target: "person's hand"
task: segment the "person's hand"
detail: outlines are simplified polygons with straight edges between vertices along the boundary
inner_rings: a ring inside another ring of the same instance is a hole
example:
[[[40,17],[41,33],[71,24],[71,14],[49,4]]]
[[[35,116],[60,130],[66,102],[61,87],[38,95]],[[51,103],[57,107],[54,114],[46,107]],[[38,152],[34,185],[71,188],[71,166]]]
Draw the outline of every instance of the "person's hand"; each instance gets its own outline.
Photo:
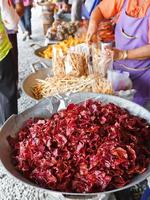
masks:
[[[110,47],[106,47],[106,52],[107,50],[108,54],[112,53],[113,55],[113,59],[116,60],[123,60],[127,58],[127,52],[123,50],[121,50],[114,48]]]
[[[96,37],[97,29],[97,25],[94,23],[90,23],[88,29],[86,37],[86,42],[89,43],[94,41]]]

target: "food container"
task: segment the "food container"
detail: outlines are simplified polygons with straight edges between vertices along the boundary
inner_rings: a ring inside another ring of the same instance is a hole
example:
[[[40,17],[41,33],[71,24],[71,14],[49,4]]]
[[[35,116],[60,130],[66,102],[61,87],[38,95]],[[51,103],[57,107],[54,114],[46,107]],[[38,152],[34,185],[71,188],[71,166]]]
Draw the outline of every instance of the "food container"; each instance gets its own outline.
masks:
[[[31,108],[28,109],[22,113],[18,115],[14,115],[9,118],[5,123],[1,130],[0,137],[0,158],[3,165],[9,174],[18,180],[24,183],[29,186],[31,186],[39,190],[39,189],[44,191],[53,193],[53,192],[62,194],[66,197],[86,199],[87,198],[91,198],[96,197],[102,194],[109,194],[113,192],[115,192],[126,189],[136,184],[137,184],[147,178],[150,174],[150,165],[148,168],[145,173],[142,174],[135,177],[130,183],[125,186],[124,187],[109,191],[98,193],[74,193],[60,192],[42,188],[39,186],[31,182],[25,178],[19,173],[16,170],[11,161],[10,155],[11,153],[10,147],[7,141],[7,136],[12,135],[10,136],[14,136],[19,130],[23,125],[26,120],[32,117],[43,117],[45,118],[50,116],[54,113],[71,103],[79,103],[84,101],[88,99],[95,99],[107,103],[111,102],[117,105],[126,109],[131,113],[137,116],[141,117],[145,119],[150,123],[150,112],[138,105],[129,101],[117,97],[106,95],[91,93],[79,93],[75,94],[72,94],[68,96],[66,95],[62,95],[58,98],[59,97],[50,97],[40,102]]]
[[[27,76],[23,81],[22,84],[22,88],[23,92],[33,100],[37,101],[37,100],[34,95],[32,91],[33,88],[37,82],[37,79],[39,79],[43,80],[47,78],[49,76],[53,76],[52,69],[51,65],[50,67],[49,67],[43,63],[41,62],[37,62],[30,65],[30,66],[32,70],[32,73]],[[37,65],[38,65],[42,68],[38,69],[37,69]]]
[[[55,42],[52,43],[47,46],[42,46],[38,44],[31,44],[30,46],[33,50],[34,51],[34,55],[41,61],[47,65],[50,66],[52,62],[52,59],[50,58],[45,58],[44,55],[44,51],[48,49],[49,46],[55,44]]]
[[[120,70],[108,70],[107,73],[108,79],[111,83],[114,90],[114,91],[118,91],[122,90],[126,91],[127,90],[131,90],[133,86],[132,83],[132,82],[129,76],[130,76],[129,72],[124,72],[126,71],[121,72]]]

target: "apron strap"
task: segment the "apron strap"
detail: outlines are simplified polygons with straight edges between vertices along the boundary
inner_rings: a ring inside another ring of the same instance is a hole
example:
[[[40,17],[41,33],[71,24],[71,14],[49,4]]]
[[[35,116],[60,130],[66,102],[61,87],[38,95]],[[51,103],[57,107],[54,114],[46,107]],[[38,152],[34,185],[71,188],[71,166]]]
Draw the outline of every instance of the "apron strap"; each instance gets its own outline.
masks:
[[[122,8],[124,8],[126,12],[126,7],[127,7],[128,0],[124,0],[124,2]]]

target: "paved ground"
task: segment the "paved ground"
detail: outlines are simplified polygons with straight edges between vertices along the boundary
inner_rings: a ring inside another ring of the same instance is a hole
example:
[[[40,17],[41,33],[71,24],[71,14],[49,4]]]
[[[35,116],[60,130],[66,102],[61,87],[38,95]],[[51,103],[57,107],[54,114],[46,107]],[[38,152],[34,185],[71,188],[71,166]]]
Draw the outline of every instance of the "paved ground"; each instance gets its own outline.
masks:
[[[32,31],[33,33],[32,38],[34,39],[26,41],[22,41],[22,34],[19,30],[18,38],[19,56],[19,85],[20,87],[23,80],[27,75],[31,73],[31,69],[30,65],[35,62],[39,60],[34,54],[34,49],[29,46],[34,43],[37,44],[44,44],[44,39],[42,23],[41,16],[40,8],[33,8],[32,11]],[[34,105],[35,102],[33,101],[23,93],[22,93],[21,97],[18,101],[19,111],[20,112],[33,105]]]

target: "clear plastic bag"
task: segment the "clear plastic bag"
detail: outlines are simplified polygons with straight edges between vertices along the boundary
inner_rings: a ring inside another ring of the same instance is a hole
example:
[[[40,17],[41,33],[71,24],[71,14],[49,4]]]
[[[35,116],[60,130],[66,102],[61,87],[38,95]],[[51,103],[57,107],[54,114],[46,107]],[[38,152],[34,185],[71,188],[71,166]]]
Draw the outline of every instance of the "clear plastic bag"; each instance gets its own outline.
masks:
[[[61,76],[65,75],[65,61],[66,53],[64,53],[62,49],[57,47],[57,45],[54,45],[53,48],[53,55],[52,60],[53,70],[54,76]]]
[[[70,74],[76,76],[80,76],[87,75],[87,62],[86,57],[85,55],[81,53],[81,54],[73,52],[69,52],[66,57],[65,64],[65,70],[66,74]]]
[[[108,80],[111,82],[112,86],[114,91],[127,90],[133,89],[132,88],[132,82],[129,76],[129,73],[127,72],[122,72],[118,70],[108,70],[107,75]]]
[[[133,101],[134,95],[136,92],[136,90],[134,89],[130,89],[128,90],[124,90],[126,91],[122,90],[115,92],[115,95],[125,99],[128,100]]]
[[[113,95],[114,93],[111,83],[105,78],[104,77],[100,77],[99,75],[94,74],[93,76],[92,91],[92,92],[97,93],[108,94]]]
[[[92,66],[93,70],[89,69],[89,71],[93,71],[93,73],[98,74],[102,77],[106,77],[107,75],[107,71],[112,68],[113,64],[113,56],[111,52],[108,53],[107,51],[101,51],[100,46],[101,45],[94,45],[94,44],[90,47],[90,52],[89,56],[93,59],[92,60],[90,64],[90,66],[91,64],[90,69]]]
[[[86,44],[82,44],[80,45],[75,46],[71,48],[69,49],[71,50],[69,50],[65,60],[65,70],[66,74],[70,74],[76,76],[86,76],[88,73],[87,56],[88,55],[87,48]]]

